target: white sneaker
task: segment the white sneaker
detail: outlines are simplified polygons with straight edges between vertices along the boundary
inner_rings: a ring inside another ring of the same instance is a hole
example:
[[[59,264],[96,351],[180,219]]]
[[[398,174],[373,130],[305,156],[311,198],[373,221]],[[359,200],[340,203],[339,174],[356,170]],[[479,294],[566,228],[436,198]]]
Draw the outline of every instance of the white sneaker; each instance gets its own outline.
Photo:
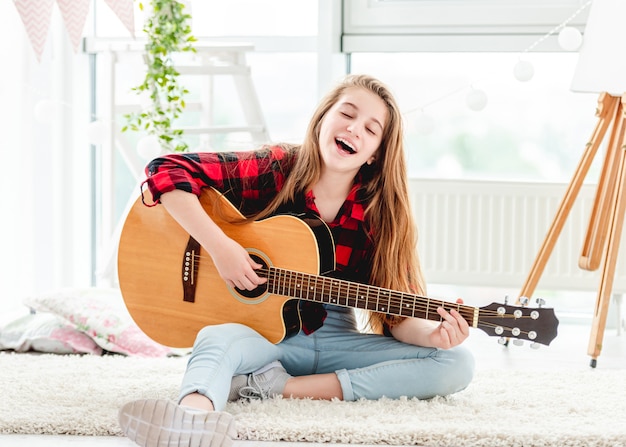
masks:
[[[233,415],[224,412],[206,411],[180,406],[169,400],[143,399],[127,403],[119,410],[119,423],[125,435],[137,444],[143,447],[231,447],[237,434]]]
[[[282,395],[286,383],[292,376],[288,374],[279,361],[275,361],[252,373],[233,377],[229,394],[228,401],[236,401],[240,399],[255,400],[263,400],[274,397],[278,395]]]

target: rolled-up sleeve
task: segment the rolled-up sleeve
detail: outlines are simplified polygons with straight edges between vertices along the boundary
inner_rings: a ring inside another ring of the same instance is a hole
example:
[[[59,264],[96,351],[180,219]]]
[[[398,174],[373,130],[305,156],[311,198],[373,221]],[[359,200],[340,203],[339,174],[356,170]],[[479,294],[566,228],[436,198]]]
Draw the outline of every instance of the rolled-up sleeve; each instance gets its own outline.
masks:
[[[184,154],[171,154],[154,159],[147,165],[146,170],[147,177],[146,184],[155,202],[158,202],[162,194],[177,189],[195,194],[199,196],[203,188],[211,186],[217,189],[223,189],[224,178],[223,173],[224,168],[220,160],[220,153],[186,153]]]
[[[286,156],[287,152],[285,148],[278,146],[271,146],[260,150],[235,152],[202,152],[169,154],[152,160],[146,167],[147,178],[145,183],[152,196],[153,204],[159,203],[160,197],[167,192],[177,189],[192,193],[199,196],[203,188],[212,187],[238,202],[243,199],[257,201],[256,207],[263,205],[282,188],[286,174],[290,170],[292,158]]]

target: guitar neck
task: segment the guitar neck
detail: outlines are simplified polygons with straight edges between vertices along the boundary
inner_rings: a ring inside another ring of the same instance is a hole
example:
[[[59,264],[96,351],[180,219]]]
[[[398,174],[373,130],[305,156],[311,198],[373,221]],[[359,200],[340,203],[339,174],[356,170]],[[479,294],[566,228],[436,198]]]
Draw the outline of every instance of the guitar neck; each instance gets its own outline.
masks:
[[[366,310],[399,316],[414,317],[435,321],[440,321],[441,317],[437,312],[437,307],[442,307],[448,310],[456,309],[471,327],[478,327],[480,309],[475,307],[430,298],[354,282],[278,268],[269,267],[267,287],[270,293],[310,301]]]

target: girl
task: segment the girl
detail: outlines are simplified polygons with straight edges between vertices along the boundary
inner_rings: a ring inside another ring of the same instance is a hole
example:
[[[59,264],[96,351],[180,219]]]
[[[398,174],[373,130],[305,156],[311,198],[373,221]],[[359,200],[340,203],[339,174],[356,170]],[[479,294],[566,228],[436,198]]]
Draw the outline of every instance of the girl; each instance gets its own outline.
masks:
[[[227,196],[248,218],[259,219],[281,212],[314,213],[329,225],[336,245],[336,277],[418,295],[426,292],[417,254],[417,234],[410,208],[401,116],[393,95],[379,80],[363,75],[349,75],[323,99],[314,114],[302,145],[272,145],[253,152],[172,154],[154,160],[147,166],[147,185],[152,195],[209,254],[222,279],[231,287],[252,290],[267,281],[256,272],[260,267],[243,247],[223,233],[204,210],[197,198],[202,188],[213,187]],[[302,331],[274,345],[250,328],[237,323],[208,326],[198,333],[182,383],[179,403],[146,399],[128,403],[120,410],[120,424],[126,435],[141,446],[229,446],[236,435],[232,416],[222,411],[228,400],[279,395],[296,398],[337,399],[347,400],[410,397],[425,399],[457,392],[468,386],[473,374],[473,356],[460,345],[469,335],[468,324],[456,310],[437,309],[441,323],[414,318],[391,316],[370,311],[368,333],[358,330],[353,309],[300,301]]]

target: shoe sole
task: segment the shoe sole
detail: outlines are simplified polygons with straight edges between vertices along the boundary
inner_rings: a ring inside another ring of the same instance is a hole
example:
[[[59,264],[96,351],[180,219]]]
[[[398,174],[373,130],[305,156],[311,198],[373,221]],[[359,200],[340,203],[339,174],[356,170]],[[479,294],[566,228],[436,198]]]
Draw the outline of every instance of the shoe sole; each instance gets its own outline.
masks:
[[[234,417],[228,413],[216,412],[189,411],[171,401],[151,399],[145,399],[127,403],[119,410],[119,423],[125,435],[137,444],[143,447],[231,447],[236,436]]]

